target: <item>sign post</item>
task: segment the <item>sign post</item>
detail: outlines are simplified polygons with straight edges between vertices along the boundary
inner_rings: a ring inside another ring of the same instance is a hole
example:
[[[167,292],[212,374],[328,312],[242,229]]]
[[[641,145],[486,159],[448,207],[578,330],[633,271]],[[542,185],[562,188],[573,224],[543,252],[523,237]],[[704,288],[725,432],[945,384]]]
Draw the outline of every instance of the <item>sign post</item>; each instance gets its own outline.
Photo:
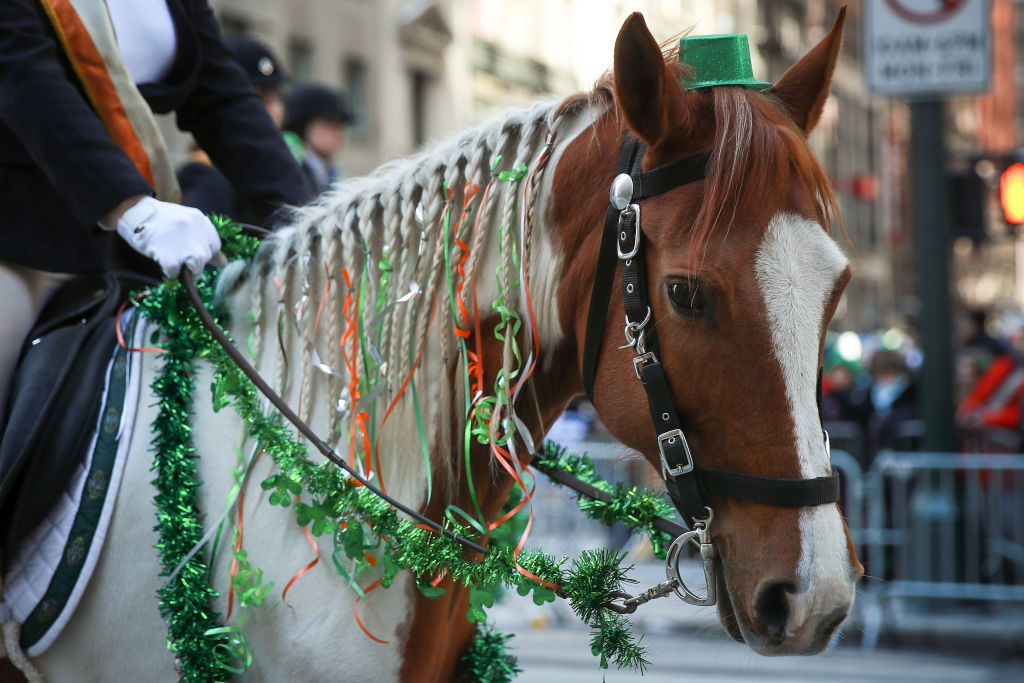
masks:
[[[911,98],[911,164],[914,250],[920,306],[918,320],[923,357],[917,400],[925,426],[922,448],[929,451],[955,451],[956,441],[953,425],[950,225],[943,118],[943,97],[950,92],[985,91],[989,85],[991,44],[988,0],[865,0],[865,60],[868,89],[876,94]]]

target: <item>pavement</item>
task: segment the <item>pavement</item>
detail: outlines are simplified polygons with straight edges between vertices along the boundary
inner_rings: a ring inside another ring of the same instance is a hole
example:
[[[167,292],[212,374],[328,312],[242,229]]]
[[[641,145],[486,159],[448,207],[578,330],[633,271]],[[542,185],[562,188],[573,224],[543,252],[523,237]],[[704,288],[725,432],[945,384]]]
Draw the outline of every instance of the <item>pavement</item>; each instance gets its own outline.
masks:
[[[643,604],[631,618],[638,636],[642,634],[653,666],[642,679],[648,683],[672,680],[733,681],[770,680],[807,681],[1024,681],[1024,606],[983,603],[935,605],[901,601],[888,602],[883,611],[864,593],[830,649],[816,657],[763,658],[731,639],[720,624],[716,607],[695,607],[671,596]],[[517,635],[511,642],[525,672],[516,680],[561,683],[604,680],[608,682],[641,680],[638,673],[623,671],[600,672],[588,644],[589,633],[563,599],[540,607],[513,593],[489,612],[500,631]],[[652,560],[635,563],[632,574],[638,581],[634,594],[665,580],[663,565]],[[885,619],[875,648],[861,647],[866,623],[874,615]],[[703,573],[696,562],[683,562],[680,568],[688,585],[698,585]]]
[[[765,681],[795,683],[972,683],[980,681],[1019,683],[1024,680],[1024,658],[970,656],[963,653],[929,652],[901,649],[879,649],[868,654],[856,647],[838,646],[813,657],[760,657],[744,646],[717,638],[703,638],[691,635],[650,635],[644,638],[650,663],[645,673],[618,669],[601,670],[589,650],[587,632],[582,630],[546,629],[542,631],[529,630],[518,634],[509,643],[515,648],[522,671],[516,679],[517,683],[624,683],[628,682],[663,683],[695,682],[706,683],[747,683]]]

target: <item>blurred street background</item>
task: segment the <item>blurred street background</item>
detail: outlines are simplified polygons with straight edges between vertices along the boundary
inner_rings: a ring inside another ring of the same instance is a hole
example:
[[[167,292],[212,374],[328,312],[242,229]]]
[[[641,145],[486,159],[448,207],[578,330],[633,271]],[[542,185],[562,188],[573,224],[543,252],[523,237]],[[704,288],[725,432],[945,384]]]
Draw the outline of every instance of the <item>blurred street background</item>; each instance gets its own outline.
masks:
[[[673,597],[642,608],[635,619],[656,664],[648,678],[823,680],[863,674],[858,680],[1024,680],[1024,451],[1021,409],[1024,391],[1024,105],[1024,0],[856,0],[849,2],[846,38],[822,121],[809,137],[838,191],[844,225],[838,239],[855,273],[830,327],[824,355],[824,414],[844,486],[843,507],[866,572],[856,608],[833,651],[812,660],[763,660],[727,640],[713,610],[684,606]],[[274,49],[291,78],[288,87],[315,82],[342,91],[354,118],[336,160],[341,176],[355,176],[491,116],[505,107],[586,90],[611,64],[615,34],[629,12],[640,10],[659,41],[680,34],[747,33],[750,37],[755,77],[773,81],[822,37],[846,0],[211,0],[226,35],[254,37]],[[527,681],[600,680],[582,629],[563,605],[540,608],[515,597],[494,610],[499,627],[516,633]],[[663,570],[642,543],[621,532],[588,525],[564,492],[543,484],[536,499],[533,543],[554,554],[575,555],[581,548],[612,545],[628,553],[643,589],[663,578]],[[608,478],[656,487],[655,474],[609,438],[587,404],[580,401],[557,426],[552,438],[576,452],[589,452]],[[190,142],[166,119],[164,133],[183,162]],[[608,681],[633,679],[612,671]]]

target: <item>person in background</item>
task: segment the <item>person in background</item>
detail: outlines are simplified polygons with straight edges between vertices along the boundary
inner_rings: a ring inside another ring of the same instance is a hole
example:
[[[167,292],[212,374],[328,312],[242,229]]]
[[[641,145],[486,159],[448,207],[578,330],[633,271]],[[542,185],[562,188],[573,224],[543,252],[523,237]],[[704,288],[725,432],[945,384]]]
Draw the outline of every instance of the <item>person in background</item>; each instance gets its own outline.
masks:
[[[971,309],[962,313],[958,318],[957,331],[961,339],[959,346],[963,349],[973,349],[987,353],[991,360],[1010,352],[1010,348],[1008,344],[991,336],[987,329],[987,314],[985,310],[979,309]]]
[[[837,361],[827,367],[825,372],[822,405],[823,418],[827,421],[838,421],[853,422],[865,430],[872,411],[870,388],[860,385],[857,380],[858,369],[855,363],[847,361]]]
[[[288,75],[281,62],[269,47],[261,42],[247,36],[229,36],[223,41],[245,72],[249,80],[260,96],[269,116],[278,127],[282,125],[284,114],[284,105],[282,97],[282,89],[288,81]]]
[[[300,163],[310,185],[318,194],[327,190],[340,178],[335,162],[344,146],[348,127],[355,120],[343,93],[318,85],[305,85],[293,89],[285,99],[285,112],[283,126],[286,141],[296,159]]]
[[[113,241],[151,267],[173,278],[184,266],[197,273],[221,248],[216,229],[200,211],[177,204],[180,193],[166,148],[153,115],[175,112],[179,127],[191,133],[238,190],[243,203],[265,222],[284,205],[300,204],[306,196],[300,171],[258,96],[220,38],[219,24],[206,0],[112,0],[75,4],[41,0],[3,0],[0,5],[0,201],[4,211],[0,237],[0,420],[22,343],[37,315],[59,285],[75,273],[100,273],[109,269]]]
[[[214,166],[206,152],[194,145],[188,163],[177,170],[178,181],[181,188],[183,204],[197,208],[206,214],[222,214],[243,222],[258,223],[256,218],[247,214],[228,178]],[[283,119],[284,107],[281,92],[288,79],[287,73],[274,53],[260,41],[244,36],[232,36],[224,39],[224,43],[247,76],[249,81],[260,97],[272,121],[280,128]],[[306,198],[313,197],[310,188]]]
[[[875,352],[870,362],[870,371],[872,376],[871,395],[872,412],[870,424],[875,448],[891,448],[895,450],[912,450],[919,435],[912,428],[919,419],[917,404],[917,383],[904,358],[898,351],[883,349]]]
[[[960,432],[964,447],[971,451],[1010,453],[1020,452],[1024,444],[1024,332],[1024,319],[1019,315],[1010,315],[1003,322],[1003,337],[1008,340],[1008,351],[990,360],[984,370],[980,372],[958,405],[955,415],[955,422]]]

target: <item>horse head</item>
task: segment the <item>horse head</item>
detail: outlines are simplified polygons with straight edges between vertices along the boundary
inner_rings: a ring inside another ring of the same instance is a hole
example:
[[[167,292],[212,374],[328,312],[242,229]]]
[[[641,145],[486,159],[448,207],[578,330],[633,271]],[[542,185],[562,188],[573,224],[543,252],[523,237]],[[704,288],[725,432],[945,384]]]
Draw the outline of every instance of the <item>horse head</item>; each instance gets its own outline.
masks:
[[[829,34],[766,91],[735,85],[686,89],[687,66],[661,50],[638,13],[626,20],[616,42],[613,74],[597,87],[611,103],[593,124],[592,134],[579,134],[563,153],[554,172],[551,218],[560,237],[566,275],[558,289],[559,314],[577,374],[571,380],[577,390],[585,381],[589,291],[599,257],[593,233],[604,215],[623,137],[629,133],[644,143],[642,173],[691,158],[704,163],[702,176],[646,199],[636,211],[640,288],[646,290],[649,322],[628,315],[628,295],[613,294],[592,370],[592,397],[598,414],[613,435],[665,472],[658,420],[674,410],[695,466],[778,479],[803,480],[827,477],[833,473],[815,399],[826,329],[851,274],[846,259],[829,233],[837,202],[825,174],[808,145],[807,136],[822,114],[841,41],[844,10]],[[704,490],[704,503],[714,512],[710,528],[716,550],[720,618],[731,635],[763,654],[811,654],[823,650],[853,604],[855,583],[863,573],[837,504],[779,506]],[[639,329],[654,337],[671,404],[663,413],[638,377],[646,363],[636,342]],[[627,267],[620,242],[612,292],[622,291],[620,282]],[[635,324],[624,349],[620,322],[624,316]]]

